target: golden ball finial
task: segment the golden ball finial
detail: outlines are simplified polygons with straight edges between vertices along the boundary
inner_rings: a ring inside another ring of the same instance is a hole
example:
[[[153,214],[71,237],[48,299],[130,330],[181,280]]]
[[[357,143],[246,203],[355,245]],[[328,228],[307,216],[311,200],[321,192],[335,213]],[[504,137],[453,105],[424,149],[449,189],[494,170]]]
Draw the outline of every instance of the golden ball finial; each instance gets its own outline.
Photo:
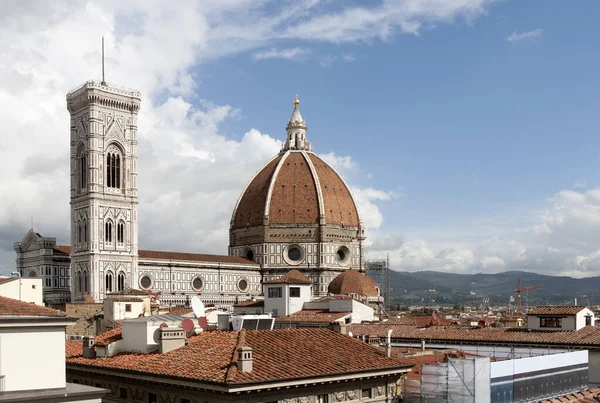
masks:
[[[295,106],[299,105],[300,102],[297,94],[295,95],[294,104]]]

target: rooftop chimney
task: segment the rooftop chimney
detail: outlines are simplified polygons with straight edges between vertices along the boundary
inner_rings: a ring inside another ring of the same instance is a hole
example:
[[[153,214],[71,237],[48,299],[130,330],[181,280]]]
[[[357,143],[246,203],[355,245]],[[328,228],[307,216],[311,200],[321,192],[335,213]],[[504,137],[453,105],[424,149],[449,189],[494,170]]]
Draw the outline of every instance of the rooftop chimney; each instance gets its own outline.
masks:
[[[90,336],[84,336],[83,339],[83,356],[86,358],[94,358],[96,357],[95,344],[95,338]]]
[[[237,347],[238,361],[238,370],[244,373],[252,371],[253,367],[252,348],[247,346]]]
[[[186,334],[183,328],[179,327],[162,327],[159,331],[159,353],[164,354],[179,348],[185,346]]]
[[[343,335],[346,335],[347,333],[347,328],[345,323],[343,322],[334,322],[333,327],[333,331],[334,331]]]

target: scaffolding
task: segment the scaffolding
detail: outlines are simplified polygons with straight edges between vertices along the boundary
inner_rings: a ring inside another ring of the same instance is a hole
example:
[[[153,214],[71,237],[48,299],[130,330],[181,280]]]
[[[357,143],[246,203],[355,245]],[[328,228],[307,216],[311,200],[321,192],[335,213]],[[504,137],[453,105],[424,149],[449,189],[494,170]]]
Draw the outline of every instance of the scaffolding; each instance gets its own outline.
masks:
[[[384,310],[389,309],[390,303],[390,275],[389,254],[387,254],[385,258],[365,259],[365,266],[367,270],[367,274],[376,280],[380,286],[380,293],[384,300],[383,305]]]
[[[457,402],[464,403],[481,403],[490,402],[490,357],[474,357],[472,358],[448,358],[446,362],[441,362],[435,365],[421,365],[421,374],[420,379],[403,379],[403,402],[414,403],[430,402],[443,403]]]

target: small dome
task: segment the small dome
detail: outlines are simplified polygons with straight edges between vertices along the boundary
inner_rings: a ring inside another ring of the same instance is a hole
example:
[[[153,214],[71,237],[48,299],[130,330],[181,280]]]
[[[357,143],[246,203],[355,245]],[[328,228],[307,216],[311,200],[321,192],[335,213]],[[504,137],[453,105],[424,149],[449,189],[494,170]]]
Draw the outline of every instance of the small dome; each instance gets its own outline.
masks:
[[[349,269],[334,278],[329,285],[328,290],[330,294],[342,295],[355,294],[374,297],[379,295],[378,291],[376,287],[377,284],[375,280],[369,276],[352,269]]]

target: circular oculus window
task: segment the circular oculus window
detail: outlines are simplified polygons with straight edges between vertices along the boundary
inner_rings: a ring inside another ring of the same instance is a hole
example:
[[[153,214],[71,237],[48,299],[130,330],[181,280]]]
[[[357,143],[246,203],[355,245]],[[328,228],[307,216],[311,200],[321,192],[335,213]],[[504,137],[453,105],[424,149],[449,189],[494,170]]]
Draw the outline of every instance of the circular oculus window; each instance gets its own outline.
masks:
[[[290,265],[298,265],[303,262],[305,257],[305,252],[301,245],[296,244],[292,244],[285,247],[283,251],[283,257],[286,263]]]
[[[151,288],[153,282],[151,277],[149,275],[145,275],[141,277],[139,281],[140,287],[147,290]]]
[[[342,246],[337,249],[336,253],[336,257],[337,261],[340,265],[346,265],[349,263],[350,259],[351,256],[350,251],[346,246]]]
[[[243,278],[238,281],[238,290],[241,292],[246,292],[248,289],[248,281],[244,278]]]
[[[194,277],[191,283],[193,289],[197,291],[203,290],[202,289],[204,285],[203,281],[201,277]]]

